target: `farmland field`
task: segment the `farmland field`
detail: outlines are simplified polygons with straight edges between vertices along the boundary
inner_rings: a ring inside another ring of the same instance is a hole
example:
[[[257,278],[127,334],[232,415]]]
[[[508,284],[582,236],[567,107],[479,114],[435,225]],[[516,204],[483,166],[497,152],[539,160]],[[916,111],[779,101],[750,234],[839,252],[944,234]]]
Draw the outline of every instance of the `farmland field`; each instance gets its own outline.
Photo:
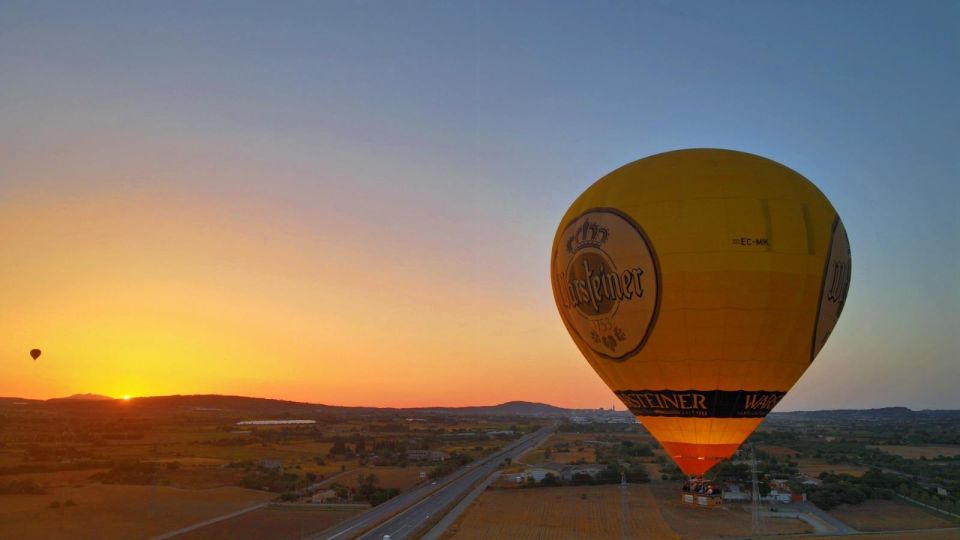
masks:
[[[596,463],[596,450],[587,446],[582,452],[575,448],[574,448],[569,452],[564,452],[554,451],[551,456],[551,461],[559,463],[575,463],[579,462],[584,463]]]
[[[798,460],[798,470],[809,477],[816,478],[823,472],[828,472],[838,474],[843,473],[858,477],[867,471],[867,467],[845,464],[831,464],[822,459],[814,458],[802,458]]]
[[[185,540],[250,540],[268,538],[272,540],[299,539],[305,536],[318,533],[365,510],[364,509],[319,507],[309,508],[303,506],[273,506],[253,511],[234,518],[215,523],[176,537]]]
[[[618,538],[622,537],[652,539],[678,537],[661,518],[657,503],[646,485],[630,485],[625,491],[619,485],[501,490],[489,490],[479,497],[449,530],[446,537],[460,540],[496,538],[533,539]],[[629,510],[625,518],[621,514],[624,492]]]
[[[960,456],[960,446],[952,445],[911,446],[905,445],[877,445],[872,447],[884,452],[900,456],[909,459],[920,459],[922,456],[928,459],[935,458],[941,455],[948,457],[953,457]]]
[[[85,470],[73,470],[38,473],[25,473],[0,476],[0,481],[5,482],[21,480],[31,480],[44,487],[69,486],[87,484],[92,475],[106,471],[108,469],[87,469]]]
[[[947,519],[939,517],[920,508],[903,501],[891,500],[870,500],[856,506],[842,505],[828,512],[854,528],[863,531],[873,531],[915,529],[926,529],[952,527],[957,526]]]
[[[743,504],[727,504],[710,509],[686,506],[679,503],[680,484],[676,482],[662,482],[649,485],[658,503],[661,516],[668,525],[680,538],[691,539],[713,538],[732,536],[748,536],[752,529],[750,506]],[[763,521],[766,534],[788,534],[812,532],[812,528],[802,521],[793,519],[767,519]]]
[[[46,495],[0,495],[0,538],[35,539],[67,539],[95,537],[101,539],[147,538],[269,500],[271,494],[238,488],[221,488],[205,490],[186,490],[164,487],[89,484],[82,487],[68,487],[49,489]],[[72,500],[76,505],[49,509],[50,503],[55,500],[61,503]]]
[[[756,449],[778,458],[785,457],[789,457],[791,458],[799,452],[788,447],[771,445],[757,445]]]
[[[426,472],[428,476],[433,467],[420,467],[410,466],[405,468],[397,467],[362,467],[338,477],[336,481],[351,488],[357,488],[359,474],[366,476],[373,474],[378,478],[377,486],[383,488],[397,488],[403,491],[411,488],[420,483],[420,471]]]

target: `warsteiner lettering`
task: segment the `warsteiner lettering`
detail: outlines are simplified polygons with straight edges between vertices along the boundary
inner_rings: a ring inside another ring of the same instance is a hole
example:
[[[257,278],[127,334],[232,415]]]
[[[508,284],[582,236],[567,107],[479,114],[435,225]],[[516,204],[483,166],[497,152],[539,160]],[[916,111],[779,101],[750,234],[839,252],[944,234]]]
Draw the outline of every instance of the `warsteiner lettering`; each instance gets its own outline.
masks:
[[[762,394],[752,393],[750,394],[746,394],[745,399],[744,408],[750,410],[763,410],[767,411],[772,410],[782,396],[777,394]]]
[[[653,328],[659,308],[660,273],[652,246],[639,226],[627,215],[612,208],[597,208],[587,211],[567,224],[562,234],[566,241],[554,248],[551,263],[554,294],[567,328],[599,357],[619,362],[624,361],[639,352]]]
[[[580,263],[580,267],[569,276],[565,273],[560,274],[560,279],[566,280],[564,291],[564,299],[567,307],[578,308],[585,305],[591,306],[594,313],[602,313],[601,306],[604,302],[615,302],[643,297],[644,292],[641,277],[645,272],[640,268],[627,269],[620,273],[608,271],[606,265],[601,263],[598,267],[591,267],[589,258],[584,257],[575,261]],[[583,275],[583,279],[577,278]]]
[[[640,416],[703,417],[716,418],[762,418],[775,407],[786,393],[771,391],[733,391],[713,390],[709,391],[687,390],[682,391],[666,390],[622,390],[614,392],[635,415]]]

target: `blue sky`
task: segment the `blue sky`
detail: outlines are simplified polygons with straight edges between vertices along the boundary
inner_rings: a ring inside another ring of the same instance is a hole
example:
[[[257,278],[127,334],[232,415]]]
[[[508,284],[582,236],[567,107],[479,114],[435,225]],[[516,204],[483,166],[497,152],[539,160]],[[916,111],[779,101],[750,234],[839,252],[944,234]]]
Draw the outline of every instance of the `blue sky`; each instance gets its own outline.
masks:
[[[580,391],[573,382],[593,375],[565,336],[553,306],[546,267],[554,228],[567,206],[588,184],[623,164],[660,151],[690,147],[728,147],[770,157],[808,176],[830,198],[845,222],[853,246],[854,272],[848,306],[826,349],[779,409],[871,406],[958,407],[960,327],[958,188],[960,124],[960,4],[948,2],[312,2],[293,3],[190,2],[153,4],[0,2],[0,204],[60,207],[91,198],[156,197],[173,206],[206,205],[243,222],[271,243],[281,234],[298,250],[309,250],[316,236],[371,248],[363,260],[395,265],[384,286],[400,287],[417,278],[475,289],[450,315],[468,327],[478,318],[504,317],[512,348],[532,335],[534,344],[483,371],[483,358],[475,359],[477,374],[495,380],[507,364],[534,378],[557,369],[559,393],[524,396],[558,400],[578,392],[588,397],[568,403],[610,405],[597,379]],[[421,367],[444,370],[440,357]],[[486,304],[504,306],[500,316]]]

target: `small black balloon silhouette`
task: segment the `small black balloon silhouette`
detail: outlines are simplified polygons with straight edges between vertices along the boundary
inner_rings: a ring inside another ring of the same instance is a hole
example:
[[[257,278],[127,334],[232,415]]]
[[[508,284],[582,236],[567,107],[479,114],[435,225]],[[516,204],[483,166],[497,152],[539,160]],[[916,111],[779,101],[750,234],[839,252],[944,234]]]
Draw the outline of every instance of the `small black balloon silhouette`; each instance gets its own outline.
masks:
[[[33,359],[34,360],[38,359],[41,354],[41,350],[37,349],[33,349],[30,351],[30,355]]]

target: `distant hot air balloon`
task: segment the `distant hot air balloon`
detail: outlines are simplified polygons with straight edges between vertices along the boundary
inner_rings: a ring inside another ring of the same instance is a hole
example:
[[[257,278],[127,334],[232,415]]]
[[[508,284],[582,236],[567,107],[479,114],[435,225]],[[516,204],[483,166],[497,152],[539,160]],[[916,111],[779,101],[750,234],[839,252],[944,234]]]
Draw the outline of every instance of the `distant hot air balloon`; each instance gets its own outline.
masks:
[[[831,333],[844,306],[851,275],[850,247],[844,227],[828,199],[807,179],[783,165],[755,155],[728,150],[694,149],[663,153],[628,164],[597,181],[576,200],[561,221],[553,243],[551,269],[554,296],[564,324],[588,362],[687,475],[701,475],[734,452],[807,369]]]
[[[31,349],[30,352],[30,356],[31,356],[33,360],[37,360],[40,356],[41,354],[41,350],[37,349]]]

